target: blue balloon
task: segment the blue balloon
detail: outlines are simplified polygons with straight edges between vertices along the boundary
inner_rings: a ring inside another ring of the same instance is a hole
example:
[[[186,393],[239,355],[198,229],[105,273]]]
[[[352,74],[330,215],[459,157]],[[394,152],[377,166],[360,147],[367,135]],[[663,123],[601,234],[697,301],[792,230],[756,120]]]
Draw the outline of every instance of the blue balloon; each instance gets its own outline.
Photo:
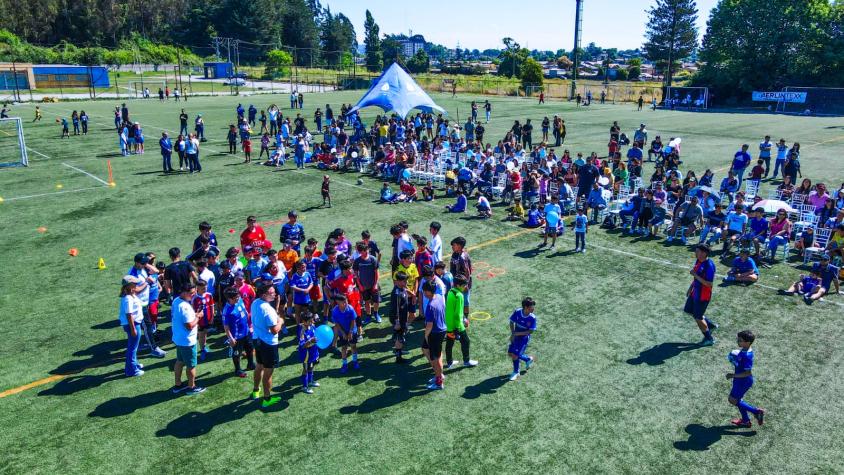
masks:
[[[404,169],[402,173],[402,178],[406,179],[404,180],[409,180],[411,176],[411,171],[407,169]]]
[[[318,348],[323,350],[327,348],[332,344],[334,337],[334,333],[332,328],[325,324],[324,324],[316,328],[315,332],[316,342]]]

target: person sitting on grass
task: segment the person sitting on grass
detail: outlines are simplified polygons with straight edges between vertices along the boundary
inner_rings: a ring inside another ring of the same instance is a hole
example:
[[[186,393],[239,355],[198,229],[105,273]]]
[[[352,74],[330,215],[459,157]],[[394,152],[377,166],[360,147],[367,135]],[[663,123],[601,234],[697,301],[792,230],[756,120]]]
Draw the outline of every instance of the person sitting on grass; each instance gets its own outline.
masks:
[[[397,202],[399,195],[392,192],[392,191],[388,182],[384,182],[382,188],[380,192],[380,203],[386,203],[393,204]]]
[[[457,193],[457,199],[454,205],[445,205],[446,211],[453,213],[463,213],[466,211],[467,203],[467,199],[462,190],[458,188]]]
[[[527,228],[535,228],[539,227],[544,226],[545,222],[545,218],[543,217],[542,212],[538,209],[538,205],[535,203],[532,205],[527,217],[526,224]]]
[[[753,283],[757,282],[759,277],[759,271],[755,262],[750,256],[750,249],[744,246],[740,251],[738,256],[733,260],[731,269],[724,278],[724,282],[730,282]]]
[[[431,181],[430,180],[426,182],[426,185],[422,189],[422,197],[424,201],[433,201],[435,197],[435,191]]]
[[[418,200],[418,195],[416,187],[413,184],[406,180],[401,180],[400,185],[400,190],[399,201],[408,202],[412,202]]]
[[[478,211],[478,216],[484,219],[492,217],[492,213],[491,206],[488,199],[479,191],[475,194],[478,200],[476,207]]]
[[[515,198],[513,206],[507,208],[508,214],[506,220],[511,221],[524,221],[526,216],[525,210],[521,203],[521,198]]]
[[[784,295],[792,295],[797,294],[802,296],[806,304],[810,305],[822,297],[826,293],[826,289],[822,285],[822,281],[820,271],[816,269],[812,269],[809,275],[801,274],[798,281],[794,282],[788,289],[784,291],[779,292]]]

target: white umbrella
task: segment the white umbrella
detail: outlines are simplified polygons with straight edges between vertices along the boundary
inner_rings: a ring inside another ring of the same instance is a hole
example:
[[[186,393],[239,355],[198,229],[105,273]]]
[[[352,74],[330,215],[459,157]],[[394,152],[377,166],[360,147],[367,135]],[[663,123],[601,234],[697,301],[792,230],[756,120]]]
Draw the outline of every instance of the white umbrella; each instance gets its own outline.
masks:
[[[787,213],[796,211],[786,202],[781,200],[765,199],[751,205],[750,208],[752,209],[763,208],[766,213],[775,213],[781,209],[785,209]]]

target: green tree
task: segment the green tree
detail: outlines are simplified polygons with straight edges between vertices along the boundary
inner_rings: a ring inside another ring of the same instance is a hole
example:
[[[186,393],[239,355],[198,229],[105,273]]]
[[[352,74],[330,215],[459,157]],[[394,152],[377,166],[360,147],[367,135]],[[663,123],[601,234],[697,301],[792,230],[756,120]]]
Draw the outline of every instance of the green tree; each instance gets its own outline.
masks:
[[[539,62],[532,58],[526,58],[521,65],[520,74],[521,83],[523,87],[531,85],[532,86],[542,86],[544,78],[542,65]]]
[[[570,69],[572,67],[573,63],[569,58],[568,56],[564,55],[562,55],[556,59],[556,64],[558,68],[566,70]]]
[[[293,57],[289,52],[275,49],[270,51],[266,54],[265,69],[265,76],[271,78],[289,75],[289,68],[293,63]]]
[[[330,8],[326,8],[324,12],[321,28],[321,40],[324,59],[329,66],[338,66],[342,64],[343,55],[351,50],[356,44],[355,33],[354,28],[350,20],[342,13],[335,15],[331,13]]]
[[[317,20],[311,8],[313,5],[303,0],[285,0],[286,4],[282,17],[284,27],[282,33],[282,41],[284,45],[295,47],[293,57],[295,65],[308,66],[319,63],[320,57],[320,33]]]
[[[519,77],[522,65],[531,53],[526,48],[522,48],[519,43],[510,37],[506,37],[501,40],[505,44],[505,49],[501,52],[499,57],[501,61],[498,68],[499,75],[509,77]]]
[[[419,49],[407,62],[407,69],[412,73],[428,73],[430,66],[430,61],[428,55],[423,49]]]
[[[656,5],[651,7],[648,12],[648,20],[646,24],[645,43],[643,47],[651,61],[665,61],[668,65],[665,75],[665,85],[670,87],[675,62],[690,55],[696,47],[698,34],[696,24],[698,11],[695,0],[656,0]],[[729,2],[742,0],[725,0]]]
[[[368,71],[375,72],[381,71],[383,64],[381,53],[381,47],[380,30],[369,10],[366,10],[366,17],[364,25],[365,31],[364,43],[365,47],[366,68]]]
[[[626,71],[627,73],[628,79],[631,80],[639,79],[641,75],[641,67],[637,65],[633,66],[634,65],[630,65]]]
[[[824,79],[827,65],[824,61],[830,57],[841,57],[844,51],[835,48],[833,19],[841,5],[832,6],[827,0],[804,0],[797,2],[786,0],[724,0],[711,13],[700,55],[705,64],[692,82],[712,87],[717,98],[746,98],[752,90],[777,89],[787,85],[815,85]],[[759,15],[760,8],[764,8],[766,15]]]

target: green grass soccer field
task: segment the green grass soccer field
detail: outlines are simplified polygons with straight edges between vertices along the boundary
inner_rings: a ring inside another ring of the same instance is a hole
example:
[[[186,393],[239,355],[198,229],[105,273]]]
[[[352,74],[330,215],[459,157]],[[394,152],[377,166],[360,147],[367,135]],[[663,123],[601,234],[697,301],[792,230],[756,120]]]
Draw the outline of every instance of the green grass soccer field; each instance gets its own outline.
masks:
[[[351,173],[332,173],[333,209],[319,208],[321,171],[246,165],[226,153],[225,133],[238,102],[264,108],[274,102],[286,108],[287,96],[193,98],[188,102],[130,101],[131,116],[146,130],[147,154],[121,158],[112,124],[114,101],[42,104],[44,121],[31,124],[35,105],[14,105],[11,113],[24,119],[30,166],[0,170],[0,397],[1,473],[212,473],[250,471],[337,473],[587,473],[608,472],[689,473],[827,473],[843,471],[844,375],[840,295],[807,307],[800,298],[776,295],[801,273],[796,259],[762,270],[759,284],[715,288],[708,314],[720,323],[715,347],[698,348],[700,334],[691,318],[681,313],[694,257],[687,247],[590,228],[585,255],[571,253],[574,237],[568,232],[554,251],[537,249],[538,234],[503,221],[504,210],[496,205],[491,221],[441,212],[452,199],[389,206],[376,204],[380,182]],[[383,248],[389,248],[389,225],[407,219],[411,232],[425,233],[431,220],[442,221],[444,241],[463,234],[476,267],[488,274],[473,289],[472,353],[479,367],[448,371],[444,391],[431,393],[424,388],[432,372],[419,351],[419,325],[409,338],[411,365],[393,365],[388,324],[370,325],[360,350],[362,370],[341,376],[339,358],[325,354],[315,373],[322,386],[311,396],[298,391],[300,368],[290,336],[282,341],[282,365],[273,378],[285,401],[267,413],[248,397],[252,381],[235,378],[219,333],[210,337],[211,357],[198,367],[198,381],[209,389],[198,397],[172,396],[174,347],[166,343],[167,359],[142,358],[147,373],[141,378],[123,378],[124,333],[117,323],[119,283],[136,252],[153,251],[162,259],[171,246],[190,247],[200,221],[210,221],[223,249],[236,244],[247,215],[256,215],[274,241],[288,209],[298,209],[307,233],[323,242],[329,231],[341,226],[353,240],[366,228]],[[837,186],[844,180],[844,128],[839,118],[637,110],[629,104],[575,108],[572,103],[554,102],[539,106],[533,99],[489,98],[494,108],[485,141],[496,143],[516,120],[562,114],[569,129],[565,149],[605,156],[609,125],[616,119],[628,135],[643,121],[652,135],[683,137],[683,171],[713,168],[719,181],[742,142],[754,151],[764,135],[802,142],[802,175]],[[746,328],[756,332],[756,383],[746,398],[769,411],[765,426],[733,430],[728,421],[738,413],[728,402],[727,353],[735,347],[735,333]],[[161,130],[177,132],[179,107],[204,115],[209,142],[202,148],[203,173],[162,175],[157,143]],[[507,356],[509,315],[528,294],[536,300],[539,326],[528,349],[538,360],[517,382],[507,382],[512,367]],[[92,121],[90,135],[61,140],[57,119],[75,110],[85,109]],[[311,120],[315,107],[356,102],[361,92],[306,94],[303,116]],[[472,97],[434,94],[433,99],[464,122]],[[109,159],[116,187],[107,186]],[[376,111],[366,110],[363,118],[370,124]],[[728,267],[716,259],[720,277]]]

